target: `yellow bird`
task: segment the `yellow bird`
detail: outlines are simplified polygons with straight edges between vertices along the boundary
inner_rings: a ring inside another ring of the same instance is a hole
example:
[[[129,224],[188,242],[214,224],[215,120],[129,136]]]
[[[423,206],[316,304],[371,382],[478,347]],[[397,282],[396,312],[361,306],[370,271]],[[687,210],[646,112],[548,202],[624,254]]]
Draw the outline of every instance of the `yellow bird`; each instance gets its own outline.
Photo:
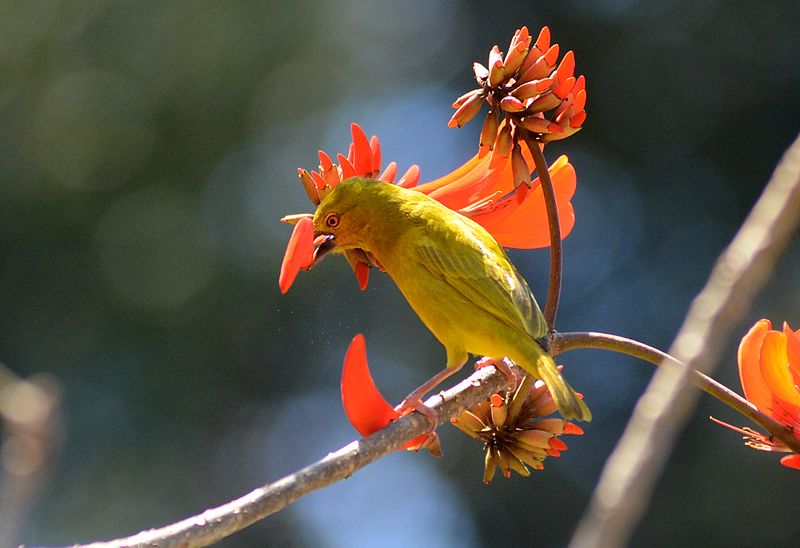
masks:
[[[422,411],[421,397],[465,364],[470,354],[489,357],[498,362],[506,356],[533,376],[545,382],[564,419],[591,420],[591,412],[561,375],[553,359],[536,340],[547,334],[547,326],[539,307],[526,282],[511,263],[503,249],[483,227],[421,193],[376,180],[351,178],[338,185],[320,203],[314,216],[314,228],[317,243],[328,240],[318,252],[332,250],[339,253],[367,252],[372,255],[393,280],[425,325],[444,346],[447,354],[446,368],[406,398],[404,404]]]

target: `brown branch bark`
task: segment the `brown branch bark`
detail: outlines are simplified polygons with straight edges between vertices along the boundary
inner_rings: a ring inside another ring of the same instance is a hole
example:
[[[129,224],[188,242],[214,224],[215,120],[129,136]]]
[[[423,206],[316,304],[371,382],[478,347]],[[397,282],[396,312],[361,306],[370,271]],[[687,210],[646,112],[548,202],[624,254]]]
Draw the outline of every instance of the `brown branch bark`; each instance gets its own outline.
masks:
[[[147,530],[131,536],[108,541],[74,546],[78,548],[86,547],[101,548],[139,546],[170,546],[193,547],[212,544],[282,509],[303,496],[350,476],[368,464],[398,449],[407,441],[425,432],[429,427],[427,419],[418,413],[413,413],[396,421],[380,431],[364,439],[355,441],[308,466],[275,482],[266,485],[228,503],[162,528]],[[428,399],[425,403],[437,411],[440,423],[448,421],[469,407],[508,387],[507,377],[491,366],[479,370],[452,388]]]
[[[693,369],[703,372],[711,372],[729,338],[731,332],[745,316],[756,294],[765,284],[800,223],[800,137],[786,152],[754,208],[731,243],[718,260],[705,287],[694,301],[669,353],[684,363],[683,367],[660,367],[645,393],[640,399],[622,437],[607,462],[588,508],[572,540],[572,547],[604,547],[624,545],[647,507],[656,480],[682,427],[693,409],[699,394],[695,391],[685,389]]]

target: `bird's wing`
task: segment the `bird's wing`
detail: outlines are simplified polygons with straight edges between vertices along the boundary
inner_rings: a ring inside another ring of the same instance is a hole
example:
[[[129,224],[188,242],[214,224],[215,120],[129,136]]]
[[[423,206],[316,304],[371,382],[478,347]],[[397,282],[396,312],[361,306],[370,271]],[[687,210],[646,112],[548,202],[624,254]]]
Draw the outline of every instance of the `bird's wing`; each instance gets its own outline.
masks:
[[[427,269],[434,275],[444,280],[477,306],[493,315],[511,327],[522,330],[534,338],[543,337],[547,332],[546,322],[526,282],[510,262],[500,246],[487,235],[474,234],[468,222],[464,230],[435,230],[417,238],[415,245],[417,254]]]

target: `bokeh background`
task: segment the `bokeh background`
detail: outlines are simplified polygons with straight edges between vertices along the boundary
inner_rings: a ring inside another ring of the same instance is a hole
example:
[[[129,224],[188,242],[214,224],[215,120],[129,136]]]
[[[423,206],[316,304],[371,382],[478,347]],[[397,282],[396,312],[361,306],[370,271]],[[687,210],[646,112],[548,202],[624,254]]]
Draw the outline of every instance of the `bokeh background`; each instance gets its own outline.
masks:
[[[587,75],[589,118],[582,133],[549,149],[549,160],[566,151],[578,171],[577,225],[565,243],[565,277],[558,329],[608,331],[667,348],[712,264],[744,218],[800,124],[800,4],[790,1],[459,2],[454,0],[391,2],[130,1],[1,2],[0,21],[0,360],[19,374],[50,373],[61,383],[65,424],[63,450],[22,537],[31,544],[62,544],[119,536],[170,522],[229,500],[316,460],[356,437],[342,412],[338,390],[341,361],[351,336],[365,332],[376,382],[396,402],[442,366],[445,355],[386,276],[374,275],[364,294],[344,261],[333,258],[298,279],[288,296],[279,295],[276,276],[290,228],[277,221],[283,214],[310,210],[294,169],[316,166],[316,150],[345,151],[351,120],[382,139],[385,159],[421,164],[423,181],[447,173],[475,152],[480,121],[459,130],[447,129],[452,99],[473,86],[470,69],[497,42],[504,51],[516,27],[550,25],[555,42],[576,51],[578,71]],[[220,543],[224,546],[559,546],[568,542],[602,468],[654,369],[631,359],[595,350],[564,354],[569,380],[588,400],[596,416],[583,437],[569,440],[571,450],[532,477],[481,483],[481,448],[451,427],[441,428],[445,457],[397,453]],[[742,425],[739,417],[706,396],[680,439],[633,541],[636,546],[800,545],[797,509],[800,475],[779,465],[776,457],[743,448],[736,434],[709,423],[708,414]],[[794,244],[738,335],[761,316],[800,327],[800,246]],[[537,295],[546,292],[547,252],[512,253]],[[716,378],[739,391],[732,340]]]

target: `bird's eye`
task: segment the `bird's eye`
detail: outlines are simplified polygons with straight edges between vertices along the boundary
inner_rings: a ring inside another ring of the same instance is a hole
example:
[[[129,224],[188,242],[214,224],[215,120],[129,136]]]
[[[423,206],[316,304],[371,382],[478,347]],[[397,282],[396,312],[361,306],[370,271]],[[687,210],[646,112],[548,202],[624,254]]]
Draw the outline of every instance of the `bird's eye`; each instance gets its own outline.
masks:
[[[331,215],[327,216],[325,222],[327,226],[331,228],[335,228],[339,225],[340,221],[340,219],[338,215],[334,214],[329,214]]]

